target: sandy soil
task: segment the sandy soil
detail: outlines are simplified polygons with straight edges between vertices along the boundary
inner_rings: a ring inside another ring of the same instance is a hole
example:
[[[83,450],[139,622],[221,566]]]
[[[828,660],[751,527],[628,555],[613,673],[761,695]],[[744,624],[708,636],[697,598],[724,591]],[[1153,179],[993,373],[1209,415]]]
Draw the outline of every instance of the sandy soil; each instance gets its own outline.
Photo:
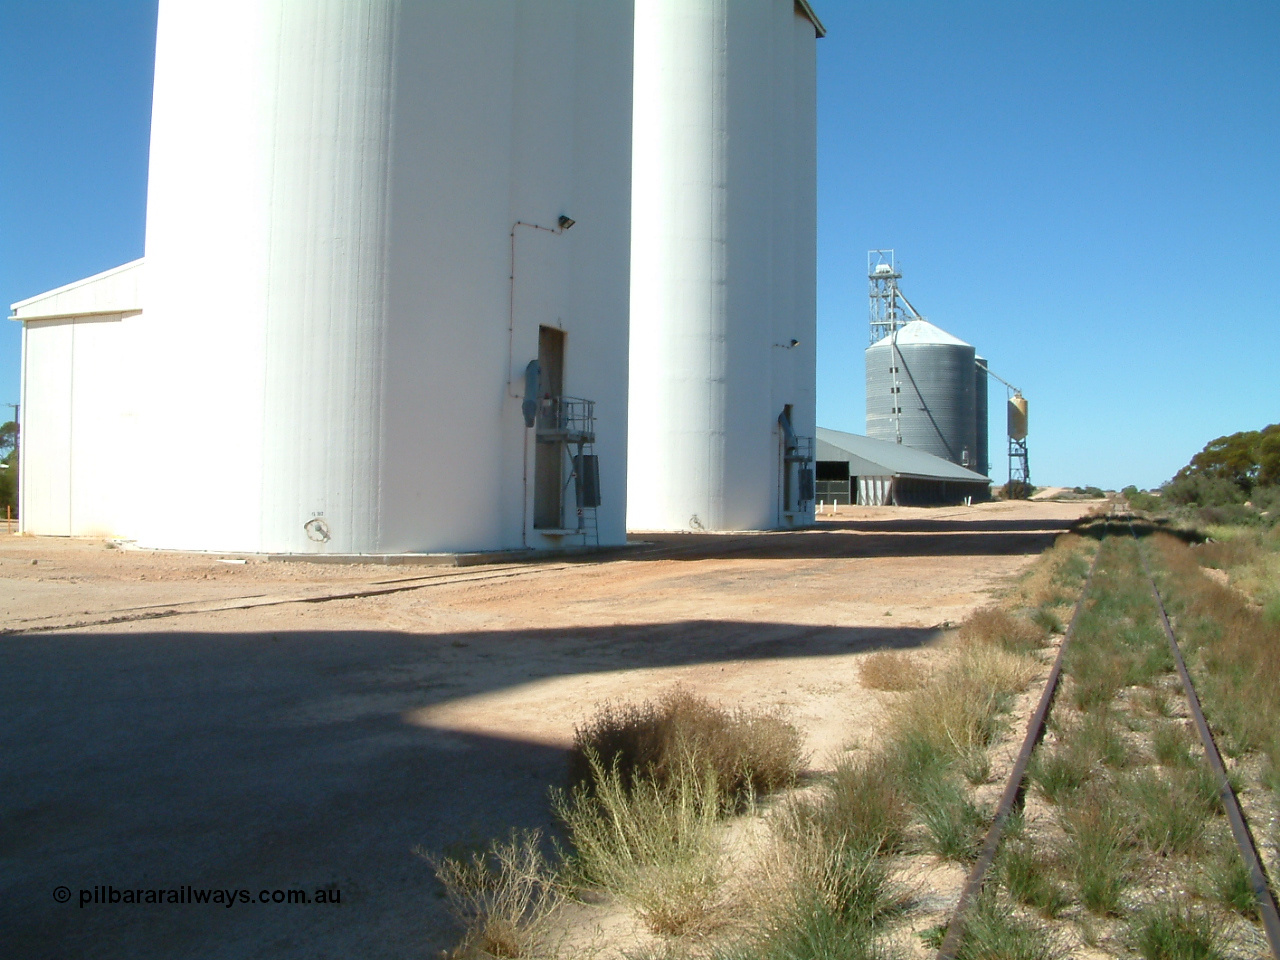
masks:
[[[19,955],[219,957],[428,957],[452,939],[429,869],[411,850],[480,842],[513,826],[549,826],[546,789],[560,782],[573,728],[605,701],[651,697],[679,684],[728,704],[777,705],[803,729],[815,771],[850,744],[872,737],[884,696],[858,684],[859,657],[881,647],[912,649],[931,659],[944,629],[984,603],[1093,504],[1044,502],[933,510],[844,508],[807,532],[748,535],[636,535],[643,543],[611,558],[460,568],[285,563],[111,549],[101,542],[9,537],[0,546],[0,744],[0,925],[13,932]],[[160,885],[343,889],[343,906],[77,907],[80,888],[145,883]],[[49,892],[61,883],[74,891],[71,904],[56,903]]]

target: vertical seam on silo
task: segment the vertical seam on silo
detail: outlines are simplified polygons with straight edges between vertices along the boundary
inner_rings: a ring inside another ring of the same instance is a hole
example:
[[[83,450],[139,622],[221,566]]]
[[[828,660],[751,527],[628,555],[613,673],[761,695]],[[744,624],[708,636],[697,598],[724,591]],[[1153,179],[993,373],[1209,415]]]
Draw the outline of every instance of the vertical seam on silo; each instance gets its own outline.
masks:
[[[370,367],[376,377],[370,407],[376,422],[373,426],[373,467],[375,474],[369,485],[374,501],[370,506],[369,523],[372,543],[378,551],[384,550],[383,512],[385,475],[384,451],[386,447],[386,401],[387,377],[386,364],[390,317],[390,278],[389,274],[393,201],[393,162],[396,140],[395,126],[401,5],[397,0],[392,1],[383,34],[385,38],[383,78],[385,93],[383,104],[383,160],[377,288],[378,326],[371,343],[374,353]]]
[[[270,320],[271,316],[271,291],[275,260],[276,220],[274,214],[277,155],[277,129],[279,124],[282,68],[283,10],[277,6],[275,21],[275,54],[272,60],[274,75],[270,88],[272,92],[271,115],[259,149],[266,148],[271,153],[266,168],[268,174],[265,188],[268,220],[266,234],[266,262],[263,273],[262,358],[259,385],[259,404],[260,432],[258,440],[258,494],[256,506],[257,545],[261,548],[266,534],[266,513],[263,508],[268,486],[267,466],[268,426],[268,387],[267,380],[271,358]]]
[[[728,187],[729,89],[729,10],[726,0],[714,0],[711,13],[711,128],[712,138],[711,281],[709,288],[708,404],[707,421],[709,425],[706,508],[710,527],[717,530],[723,526],[725,511],[727,424],[726,383],[730,326],[728,291],[730,276],[728,223],[730,198]]]

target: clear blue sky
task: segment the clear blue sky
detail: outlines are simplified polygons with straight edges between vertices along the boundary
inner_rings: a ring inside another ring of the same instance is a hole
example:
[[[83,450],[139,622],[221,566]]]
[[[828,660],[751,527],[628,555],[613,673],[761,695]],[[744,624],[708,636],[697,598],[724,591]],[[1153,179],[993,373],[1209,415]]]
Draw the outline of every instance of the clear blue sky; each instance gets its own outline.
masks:
[[[930,320],[978,347],[998,373],[1022,387],[1031,402],[1031,477],[1040,484],[1157,485],[1212,437],[1280,420],[1280,5],[1274,2],[859,2],[816,0],[830,35],[819,43],[819,423],[860,433],[864,423],[862,350],[866,343],[866,250],[892,246],[904,269],[903,290]],[[0,0],[0,218],[0,302],[4,305],[142,255],[155,4],[139,0]],[[18,324],[6,323],[0,333],[0,401],[18,399]],[[992,447],[996,479],[1004,478],[1002,406],[993,402]]]

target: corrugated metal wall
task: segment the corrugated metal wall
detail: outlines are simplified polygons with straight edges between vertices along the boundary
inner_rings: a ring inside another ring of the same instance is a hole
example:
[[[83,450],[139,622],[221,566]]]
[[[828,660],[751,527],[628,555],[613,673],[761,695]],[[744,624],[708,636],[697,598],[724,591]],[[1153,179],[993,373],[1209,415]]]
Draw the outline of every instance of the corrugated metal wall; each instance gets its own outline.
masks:
[[[948,337],[949,341],[891,342],[891,338],[883,339],[865,350],[867,437],[895,441],[900,428],[902,443],[966,467],[976,461],[975,400],[975,348]]]

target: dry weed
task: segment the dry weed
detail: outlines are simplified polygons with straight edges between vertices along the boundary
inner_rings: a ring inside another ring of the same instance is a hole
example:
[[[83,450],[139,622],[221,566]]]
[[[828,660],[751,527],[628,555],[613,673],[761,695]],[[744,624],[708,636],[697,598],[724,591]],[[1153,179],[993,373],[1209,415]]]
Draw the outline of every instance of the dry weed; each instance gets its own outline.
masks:
[[[916,658],[904,653],[883,650],[872,653],[865,658],[860,667],[860,677],[863,685],[872,689],[898,692],[917,689],[925,683],[929,676],[929,672]]]
[[[1013,593],[1014,599],[1031,608],[1056,607],[1070,605],[1079,591],[1088,572],[1088,563],[1092,544],[1089,539],[1076,533],[1067,533],[1058,537],[1053,545],[1026,574]]]
[[[1024,689],[1039,671],[1039,665],[1027,657],[1011,653],[999,647],[974,645],[962,648],[957,658],[934,682],[904,698],[890,717],[888,727],[892,739],[898,742],[921,741],[947,757],[958,758],[989,746],[999,732],[1001,715],[1006,711],[1012,695]]]
[[[513,832],[508,841],[494,841],[487,850],[462,858],[433,856],[421,850],[415,851],[429,861],[446,892],[452,913],[466,930],[461,944],[449,955],[452,960],[469,960],[474,957],[522,958],[537,955],[548,946],[554,915],[565,899],[555,871],[543,854],[540,830],[523,833]]]
[[[961,625],[958,639],[963,645],[994,646],[1015,653],[1023,653],[1038,649],[1046,645],[1048,638],[1047,632],[1036,624],[996,607],[988,607],[975,612]]]
[[[1212,582],[1199,574],[1196,555],[1178,539],[1162,534],[1154,538],[1164,567],[1168,570],[1174,588],[1168,600],[1170,612],[1177,616],[1184,644],[1197,654],[1193,659],[1203,677],[1197,679],[1211,722],[1224,728],[1228,736],[1224,745],[1229,751],[1265,751],[1280,739],[1280,627],[1254,608],[1234,589]],[[1209,547],[1215,544],[1197,547],[1197,555]]]
[[[664,786],[683,774],[683,765],[690,761],[714,772],[718,794],[738,806],[756,795],[793,785],[803,763],[801,733],[778,712],[726,710],[687,691],[676,689],[657,701],[621,705],[607,704],[588,723],[575,729],[574,745],[570,757],[570,783],[592,785],[592,756],[606,769],[616,769],[627,789],[642,779]]]

